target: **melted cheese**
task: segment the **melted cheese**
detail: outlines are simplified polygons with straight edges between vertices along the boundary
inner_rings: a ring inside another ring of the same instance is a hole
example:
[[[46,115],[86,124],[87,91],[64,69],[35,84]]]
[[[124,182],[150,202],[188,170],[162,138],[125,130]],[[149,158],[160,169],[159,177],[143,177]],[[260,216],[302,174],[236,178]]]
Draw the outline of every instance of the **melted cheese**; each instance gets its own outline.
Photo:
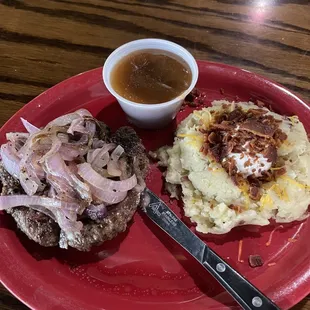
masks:
[[[278,167],[270,168],[270,170],[274,171],[275,170],[279,170],[285,167],[286,166],[281,166],[283,167]]]
[[[200,149],[204,141],[204,137],[202,135],[192,134],[178,134],[177,137],[180,138],[187,138],[191,141],[186,142],[190,145],[196,148]]]
[[[289,197],[286,190],[276,183],[277,184],[273,184],[268,190],[273,191],[278,197],[280,199],[287,202],[288,200],[289,202]],[[271,207],[272,207],[274,203],[270,195],[270,194],[265,193],[261,198],[260,201],[259,201],[261,205],[260,210],[261,210],[268,206]]]
[[[182,138],[187,138],[195,140],[199,140],[203,142],[204,139],[202,135],[190,134],[178,134],[177,137]]]
[[[285,189],[283,188],[281,188],[279,184],[275,184],[269,189],[273,191],[274,191],[279,198],[280,199],[284,201],[289,201],[289,198],[287,193]]]
[[[260,202],[261,205],[260,210],[260,211],[266,207],[267,206],[268,206],[272,207],[273,205],[273,201],[271,197],[269,196],[271,195],[265,194],[261,197],[261,198],[259,202]]]
[[[278,178],[281,179],[288,181],[291,184],[301,189],[310,189],[310,185],[307,185],[300,183],[293,179],[285,175]]]
[[[211,123],[212,119],[212,116],[210,112],[208,111],[210,110],[203,110],[203,113],[200,112],[202,111],[194,111],[194,115],[199,118],[201,119],[207,124]],[[208,117],[205,117],[206,116]]]
[[[295,116],[296,115],[287,118],[293,123],[298,123],[299,121],[299,120],[298,116]]]
[[[249,192],[249,188],[248,184],[244,183],[243,184],[239,186],[240,191],[241,191],[244,196],[245,200],[245,209],[248,209],[251,201],[248,193]]]

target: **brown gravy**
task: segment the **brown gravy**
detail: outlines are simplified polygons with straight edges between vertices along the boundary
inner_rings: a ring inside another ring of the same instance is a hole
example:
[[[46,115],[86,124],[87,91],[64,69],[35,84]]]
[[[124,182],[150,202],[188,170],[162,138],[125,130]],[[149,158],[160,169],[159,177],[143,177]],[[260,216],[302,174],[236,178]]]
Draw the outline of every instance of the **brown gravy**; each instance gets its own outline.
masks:
[[[178,59],[176,55],[160,50],[143,50],[129,54],[116,64],[111,73],[111,84],[114,90],[121,96],[131,101],[139,103],[150,104],[162,103],[173,99],[179,95],[189,87],[191,83],[192,75],[190,68],[182,59]]]

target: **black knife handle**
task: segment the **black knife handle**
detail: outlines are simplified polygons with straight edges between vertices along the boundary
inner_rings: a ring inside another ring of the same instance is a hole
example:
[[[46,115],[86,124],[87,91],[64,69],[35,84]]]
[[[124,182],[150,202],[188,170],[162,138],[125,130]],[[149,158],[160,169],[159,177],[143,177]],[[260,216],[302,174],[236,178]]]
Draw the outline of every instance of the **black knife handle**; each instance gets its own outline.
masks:
[[[248,281],[231,267],[213,251],[209,249],[205,252],[205,256],[203,260],[203,265],[219,282],[236,300],[244,309],[257,310],[270,310],[279,309],[274,303],[256,288]]]
[[[155,223],[195,258],[205,268],[215,277],[218,281],[235,299],[245,310],[268,310],[279,309],[275,304],[230,266],[213,251],[199,238],[175,215],[169,207],[152,192],[146,188],[145,191],[145,195],[148,195],[147,206],[144,211],[153,222]]]

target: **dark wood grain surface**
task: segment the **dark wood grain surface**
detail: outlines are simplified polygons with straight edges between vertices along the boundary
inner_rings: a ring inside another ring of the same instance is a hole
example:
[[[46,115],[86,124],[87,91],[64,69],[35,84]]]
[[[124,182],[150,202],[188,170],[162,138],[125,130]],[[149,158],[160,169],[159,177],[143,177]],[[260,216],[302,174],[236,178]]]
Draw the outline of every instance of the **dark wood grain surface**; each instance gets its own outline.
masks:
[[[196,58],[231,64],[266,76],[282,84],[309,102],[310,96],[310,0],[183,0],[179,1],[167,0],[76,0],[0,0],[0,125],[24,105],[47,88],[73,75],[102,65],[111,51],[125,42],[140,38],[153,37],[162,38],[175,41],[190,50]],[[0,309],[28,309],[2,287],[0,287]],[[310,310],[310,300],[306,298],[292,309],[296,310],[305,309]]]

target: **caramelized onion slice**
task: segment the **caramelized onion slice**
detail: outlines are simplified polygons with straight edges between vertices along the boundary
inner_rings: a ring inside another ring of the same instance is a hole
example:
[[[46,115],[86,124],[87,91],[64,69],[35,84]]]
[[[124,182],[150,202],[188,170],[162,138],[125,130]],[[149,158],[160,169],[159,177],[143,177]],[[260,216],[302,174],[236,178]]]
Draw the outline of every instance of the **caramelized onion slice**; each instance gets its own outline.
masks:
[[[103,177],[94,170],[89,163],[84,163],[77,166],[78,168],[78,174],[88,183],[94,187],[95,187],[102,190],[103,189],[106,191],[119,191],[121,192],[130,190],[135,187],[137,183],[137,179],[135,174],[130,177],[130,178],[120,181],[116,181],[106,178]]]

